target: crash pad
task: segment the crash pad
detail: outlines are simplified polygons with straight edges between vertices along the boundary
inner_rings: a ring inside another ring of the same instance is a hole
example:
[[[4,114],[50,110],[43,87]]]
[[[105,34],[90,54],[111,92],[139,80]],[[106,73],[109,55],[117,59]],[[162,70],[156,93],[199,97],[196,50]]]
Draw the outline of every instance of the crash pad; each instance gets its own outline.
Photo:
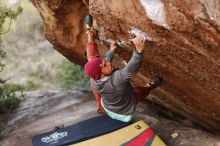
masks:
[[[141,120],[133,124],[115,131],[98,137],[88,140],[72,145],[70,146],[166,146],[166,145],[159,137],[145,122]]]
[[[129,125],[129,123],[118,121],[113,119],[106,115],[101,115],[103,116],[98,116],[81,122],[76,124],[59,129],[37,135],[32,138],[32,145],[35,146],[58,146],[72,144],[86,140],[117,130],[128,125]]]

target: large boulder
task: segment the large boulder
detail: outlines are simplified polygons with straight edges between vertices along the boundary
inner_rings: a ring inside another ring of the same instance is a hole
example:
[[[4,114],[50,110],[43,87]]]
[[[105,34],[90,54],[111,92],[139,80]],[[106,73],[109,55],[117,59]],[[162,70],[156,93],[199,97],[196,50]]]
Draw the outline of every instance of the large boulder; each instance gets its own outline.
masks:
[[[145,50],[143,57],[143,62],[140,71],[133,81],[137,85],[143,85],[156,74],[162,76],[164,81],[161,87],[153,91],[149,99],[190,118],[199,124],[209,129],[220,131],[220,49],[220,0],[211,0],[208,2],[204,0],[168,0],[164,1],[160,0],[128,0],[130,1],[119,0],[32,0],[32,2],[38,10],[44,22],[44,31],[47,39],[53,44],[55,49],[57,50],[73,62],[83,66],[86,61],[85,55],[86,39],[86,34],[83,25],[83,20],[86,14],[90,13],[95,18],[99,28],[99,39],[98,44],[108,44],[109,39],[119,40],[122,44],[117,53],[116,63],[119,67],[123,60],[128,61],[131,55],[133,48],[132,44],[128,41],[133,33],[144,33],[147,38],[149,47]],[[100,51],[105,52],[105,48]]]

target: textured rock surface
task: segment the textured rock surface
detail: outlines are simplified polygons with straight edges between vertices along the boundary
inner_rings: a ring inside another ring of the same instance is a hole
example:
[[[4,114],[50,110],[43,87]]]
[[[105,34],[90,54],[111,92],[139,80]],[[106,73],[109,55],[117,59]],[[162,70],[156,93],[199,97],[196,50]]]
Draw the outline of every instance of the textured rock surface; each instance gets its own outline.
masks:
[[[53,44],[56,49],[69,59],[78,64],[83,65],[87,59],[84,56],[86,41],[86,35],[82,25],[84,16],[89,12],[93,15],[99,26],[99,39],[105,42],[109,39],[127,41],[130,37],[129,32],[133,31],[137,29],[145,33],[150,41],[148,42],[149,48],[145,50],[143,62],[140,72],[133,82],[139,85],[143,85],[156,74],[158,74],[163,77],[165,81],[161,87],[153,92],[149,99],[193,119],[196,122],[207,128],[220,131],[220,49],[220,0],[211,0],[208,2],[204,0],[184,0],[180,1],[174,0],[168,0],[164,1],[158,0],[131,0],[127,1],[119,0],[74,0],[70,1],[66,0],[31,0],[39,11],[44,21],[44,29],[47,39]],[[118,49],[116,63],[119,65],[124,60],[128,61],[132,52],[132,45],[128,47]],[[106,50],[100,49],[103,53]]]

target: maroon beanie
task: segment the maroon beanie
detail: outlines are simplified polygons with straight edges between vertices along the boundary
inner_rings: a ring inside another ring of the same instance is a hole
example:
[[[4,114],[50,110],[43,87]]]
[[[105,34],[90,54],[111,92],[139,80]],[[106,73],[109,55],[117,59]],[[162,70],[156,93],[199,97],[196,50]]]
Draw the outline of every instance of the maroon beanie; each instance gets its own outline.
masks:
[[[96,58],[94,59],[90,60],[92,61],[88,61],[84,67],[84,70],[87,75],[91,78],[96,79],[94,80],[99,80],[101,78],[102,62],[102,58]]]

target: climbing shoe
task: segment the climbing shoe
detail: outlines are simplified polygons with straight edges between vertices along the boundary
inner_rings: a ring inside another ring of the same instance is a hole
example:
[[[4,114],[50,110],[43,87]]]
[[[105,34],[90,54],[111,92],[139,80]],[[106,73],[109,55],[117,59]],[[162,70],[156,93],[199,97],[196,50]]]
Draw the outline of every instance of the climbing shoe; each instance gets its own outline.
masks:
[[[157,76],[156,75],[154,79],[153,80],[153,81],[148,82],[146,85],[147,88],[148,86],[150,90],[156,88],[157,87],[162,83],[163,79],[161,77]]]
[[[91,15],[89,14],[85,17],[84,22],[86,29],[86,31],[89,32],[93,30],[93,19]]]

